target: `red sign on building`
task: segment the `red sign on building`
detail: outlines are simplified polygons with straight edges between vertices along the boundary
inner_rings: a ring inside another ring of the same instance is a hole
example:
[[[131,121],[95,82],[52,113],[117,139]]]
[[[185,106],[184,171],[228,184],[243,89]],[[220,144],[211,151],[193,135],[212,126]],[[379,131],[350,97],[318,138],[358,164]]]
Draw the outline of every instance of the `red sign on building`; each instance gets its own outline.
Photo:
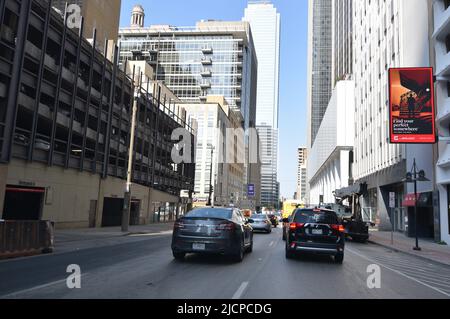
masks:
[[[436,144],[435,115],[433,68],[425,68],[393,68],[389,70],[389,91],[390,131],[390,142],[396,144]]]

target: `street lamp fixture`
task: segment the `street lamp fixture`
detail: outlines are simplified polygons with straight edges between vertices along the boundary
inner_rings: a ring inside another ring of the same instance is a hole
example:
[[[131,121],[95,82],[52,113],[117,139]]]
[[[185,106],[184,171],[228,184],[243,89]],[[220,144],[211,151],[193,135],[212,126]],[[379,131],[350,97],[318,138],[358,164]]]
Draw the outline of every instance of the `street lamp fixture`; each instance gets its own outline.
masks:
[[[429,181],[431,180],[427,179],[425,175],[426,175],[424,170],[420,170],[419,172],[416,163],[416,159],[414,159],[413,166],[412,170],[406,174],[406,178],[403,181],[407,183],[414,183],[414,196],[415,200],[414,205],[414,209],[415,231],[415,238],[416,242],[415,247],[412,248],[417,251],[421,251],[421,248],[419,247],[418,236],[418,223],[417,208],[418,204],[417,187],[417,182],[424,182]]]

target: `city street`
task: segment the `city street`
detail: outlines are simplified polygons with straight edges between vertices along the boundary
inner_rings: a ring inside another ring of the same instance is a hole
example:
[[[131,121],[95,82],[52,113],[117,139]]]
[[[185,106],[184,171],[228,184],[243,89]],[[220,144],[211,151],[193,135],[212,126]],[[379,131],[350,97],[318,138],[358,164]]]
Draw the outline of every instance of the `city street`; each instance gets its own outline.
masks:
[[[170,248],[171,234],[167,231],[156,234],[144,234],[104,240],[94,248],[84,243],[83,247],[52,254],[4,261],[0,261],[0,298],[86,298],[90,299],[107,298],[231,299],[242,299],[355,298],[394,298],[450,298],[450,268],[415,257],[394,252],[376,245],[347,243],[344,265],[335,264],[329,257],[312,257],[287,260],[284,255],[284,243],[281,239],[281,228],[277,228],[270,234],[255,233],[253,252],[246,255],[242,263],[234,263],[223,257],[190,255],[182,262],[174,261]],[[78,264],[81,268],[81,289],[71,289],[66,287],[66,267],[71,264]],[[367,285],[367,267],[373,263],[381,267],[381,289],[369,289]]]

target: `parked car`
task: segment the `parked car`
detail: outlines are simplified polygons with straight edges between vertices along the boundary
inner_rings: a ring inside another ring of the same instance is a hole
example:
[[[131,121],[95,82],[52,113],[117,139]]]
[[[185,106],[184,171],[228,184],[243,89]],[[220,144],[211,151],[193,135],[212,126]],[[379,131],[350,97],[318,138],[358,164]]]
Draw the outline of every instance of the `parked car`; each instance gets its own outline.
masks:
[[[40,150],[49,151],[51,147],[51,145],[49,141],[45,139],[41,138],[35,138],[35,145],[34,143],[35,148]],[[30,139],[26,136],[23,134],[16,133],[14,136],[14,141],[15,143],[20,145],[27,146],[30,144]]]
[[[171,246],[174,258],[182,261],[187,253],[216,254],[221,254],[231,256],[235,261],[240,262],[243,260],[245,251],[251,252],[253,247],[253,229],[251,225],[252,219],[247,220],[239,210],[235,208],[212,208],[208,207],[195,209],[179,219],[175,222]]]
[[[272,231],[272,224],[267,214],[254,214],[250,217],[253,221],[252,226],[254,231],[263,231],[267,233],[271,233]]]
[[[290,225],[286,228],[286,244],[285,248],[286,258],[290,259],[299,253],[307,253],[322,254],[334,256],[335,262],[342,263],[344,259],[345,237],[345,230],[338,217],[334,211],[325,209],[297,209],[293,214],[290,220],[283,220]]]

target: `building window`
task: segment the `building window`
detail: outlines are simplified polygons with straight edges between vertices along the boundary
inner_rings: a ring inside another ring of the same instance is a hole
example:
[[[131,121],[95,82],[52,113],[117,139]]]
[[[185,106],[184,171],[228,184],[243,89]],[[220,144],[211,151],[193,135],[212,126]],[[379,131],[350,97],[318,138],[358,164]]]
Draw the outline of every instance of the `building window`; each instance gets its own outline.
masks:
[[[445,39],[446,49],[447,52],[446,53],[450,52],[450,34],[448,34]]]

